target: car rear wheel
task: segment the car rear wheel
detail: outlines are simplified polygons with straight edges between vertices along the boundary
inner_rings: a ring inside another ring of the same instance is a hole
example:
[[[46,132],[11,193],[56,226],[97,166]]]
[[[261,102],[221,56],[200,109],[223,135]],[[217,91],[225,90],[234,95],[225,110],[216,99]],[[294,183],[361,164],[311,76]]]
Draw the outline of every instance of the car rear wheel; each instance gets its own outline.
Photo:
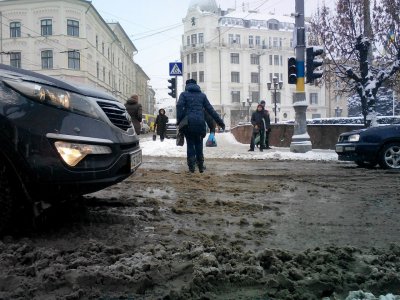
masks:
[[[380,158],[379,163],[382,168],[389,169],[400,169],[400,143],[391,143],[386,145],[385,145],[380,153]]]
[[[12,197],[11,186],[7,174],[7,169],[5,165],[0,160],[0,233],[2,233],[7,227],[10,221],[11,217],[13,204]]]

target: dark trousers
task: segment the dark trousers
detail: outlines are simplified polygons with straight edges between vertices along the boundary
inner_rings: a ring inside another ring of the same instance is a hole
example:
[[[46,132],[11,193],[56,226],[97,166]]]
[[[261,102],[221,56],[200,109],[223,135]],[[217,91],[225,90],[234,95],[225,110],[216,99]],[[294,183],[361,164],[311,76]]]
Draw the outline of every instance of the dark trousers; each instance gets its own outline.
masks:
[[[259,130],[253,130],[253,132],[250,145],[250,149],[253,150],[254,150],[255,146],[255,139],[258,133],[259,135],[260,133],[260,149],[265,149],[265,130],[263,129]]]
[[[165,133],[167,132],[163,131],[162,132],[161,131],[159,135],[160,137],[160,141],[163,141],[165,137]]]
[[[194,135],[189,134],[185,135],[187,146],[187,157],[189,158],[193,157],[194,158],[199,159],[203,157],[203,138],[199,135]]]
[[[269,136],[270,132],[268,131],[266,131],[265,134],[265,147],[268,148],[269,146]]]

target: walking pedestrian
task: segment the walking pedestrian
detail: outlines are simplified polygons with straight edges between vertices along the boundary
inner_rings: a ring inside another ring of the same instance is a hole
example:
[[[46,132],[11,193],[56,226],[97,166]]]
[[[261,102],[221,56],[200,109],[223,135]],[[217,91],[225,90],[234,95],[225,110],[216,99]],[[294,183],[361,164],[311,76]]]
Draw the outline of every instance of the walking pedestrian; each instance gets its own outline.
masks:
[[[131,118],[135,131],[137,135],[140,135],[142,118],[142,106],[139,102],[138,99],[139,101],[138,95],[134,94],[126,101],[125,106]]]
[[[155,127],[154,132],[156,132],[156,134],[160,136],[160,140],[161,142],[164,140],[166,132],[166,126],[168,122],[169,118],[165,115],[165,111],[162,107],[160,110],[159,108],[159,113],[156,118],[155,123]]]
[[[269,111],[265,108],[266,103],[263,99],[260,103],[263,107],[265,112],[266,117],[265,120],[266,124],[265,135],[265,149],[272,149],[269,145],[269,137],[271,130],[270,120],[270,116]]]
[[[185,135],[187,147],[187,164],[190,172],[194,173],[196,162],[200,173],[203,173],[205,169],[204,163],[203,146],[203,140],[206,135],[206,128],[205,115],[204,110],[208,113],[223,130],[225,129],[225,125],[223,121],[210,103],[206,95],[201,90],[194,79],[188,79],[186,82],[185,91],[180,94],[176,107],[177,113],[177,125],[185,118],[187,118],[187,125],[181,129]]]
[[[253,131],[250,144],[250,149],[247,151],[254,151],[255,145],[255,139],[258,134],[260,135],[260,149],[261,153],[265,147],[265,136],[266,120],[266,116],[263,105],[259,103],[255,112],[254,111],[251,118],[251,122],[253,126]]]

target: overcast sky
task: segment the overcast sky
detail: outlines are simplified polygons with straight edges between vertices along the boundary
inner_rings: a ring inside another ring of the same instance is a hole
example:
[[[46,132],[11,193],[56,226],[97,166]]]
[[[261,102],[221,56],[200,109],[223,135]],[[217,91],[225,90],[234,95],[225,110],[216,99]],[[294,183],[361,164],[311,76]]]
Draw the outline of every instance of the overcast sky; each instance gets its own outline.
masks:
[[[92,4],[107,22],[118,21],[130,37],[138,51],[134,58],[136,63],[138,63],[150,78],[150,83],[155,91],[157,100],[168,97],[169,62],[180,61],[180,48],[183,31],[183,27],[182,20],[186,15],[190,0],[92,0]],[[259,6],[260,12],[274,12],[278,14],[289,14],[295,11],[295,0],[252,0],[248,1],[230,0],[216,0],[217,4],[223,9],[241,7],[242,3],[248,3],[251,9]],[[323,0],[304,0],[306,17],[312,14],[319,5],[321,5]]]

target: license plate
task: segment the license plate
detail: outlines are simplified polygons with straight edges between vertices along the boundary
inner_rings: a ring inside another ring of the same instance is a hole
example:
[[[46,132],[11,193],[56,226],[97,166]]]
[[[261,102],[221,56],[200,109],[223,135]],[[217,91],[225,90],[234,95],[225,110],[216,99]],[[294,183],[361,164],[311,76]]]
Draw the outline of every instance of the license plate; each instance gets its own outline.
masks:
[[[336,146],[336,152],[343,152],[343,146]]]
[[[131,171],[133,171],[139,167],[142,162],[142,153],[141,149],[134,152],[130,153],[130,161]]]

